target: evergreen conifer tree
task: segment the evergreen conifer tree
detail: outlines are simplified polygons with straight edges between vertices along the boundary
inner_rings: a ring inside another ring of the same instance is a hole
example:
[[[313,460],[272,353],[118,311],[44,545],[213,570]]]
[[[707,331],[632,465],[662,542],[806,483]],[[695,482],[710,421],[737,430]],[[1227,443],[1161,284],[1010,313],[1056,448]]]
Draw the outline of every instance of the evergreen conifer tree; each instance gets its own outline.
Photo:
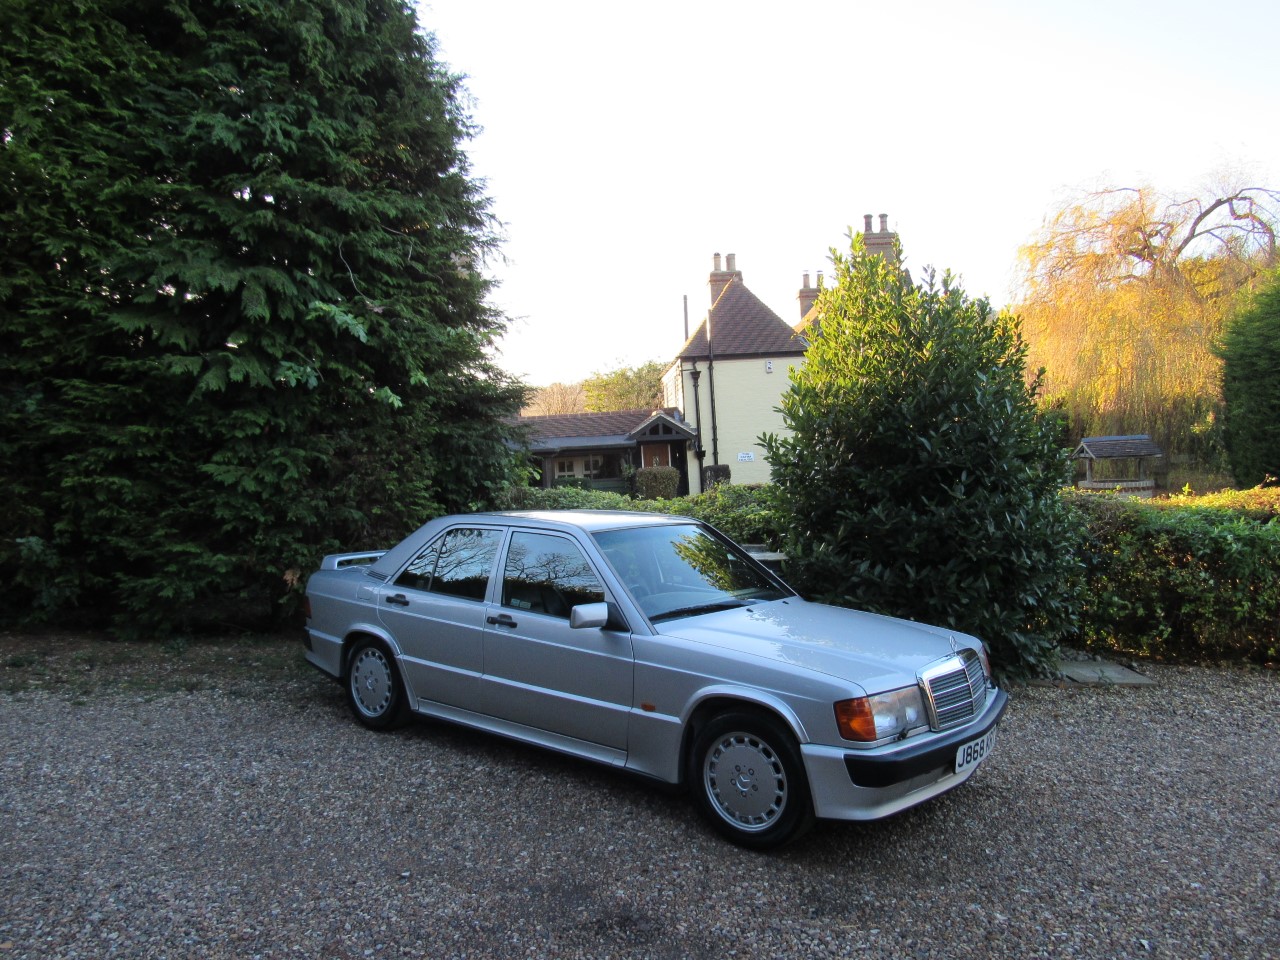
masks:
[[[505,322],[487,303],[481,261],[496,241],[487,202],[462,149],[471,132],[459,80],[440,66],[409,5],[396,0],[47,0],[7,4],[0,44],[0,467],[10,506],[0,523],[0,559],[9,614],[86,614],[124,625],[163,627],[277,609],[321,553],[340,547],[384,546],[432,515],[485,502],[512,470],[502,419],[518,410],[524,389],[491,366],[486,350]]]
[[[1222,378],[1225,442],[1235,481],[1242,486],[1273,485],[1280,481],[1280,273],[1275,273],[1271,282],[1247,307],[1228,321],[1218,351],[1223,363]]]

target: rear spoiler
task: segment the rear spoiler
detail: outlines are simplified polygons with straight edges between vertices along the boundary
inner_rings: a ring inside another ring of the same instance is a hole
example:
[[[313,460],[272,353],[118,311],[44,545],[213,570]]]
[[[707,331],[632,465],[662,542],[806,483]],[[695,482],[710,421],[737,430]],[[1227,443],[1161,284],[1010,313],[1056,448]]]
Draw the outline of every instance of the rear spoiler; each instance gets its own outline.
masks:
[[[326,555],[323,559],[320,566],[320,570],[338,570],[353,566],[365,566],[370,565],[383,556],[388,551],[372,551],[368,552]]]

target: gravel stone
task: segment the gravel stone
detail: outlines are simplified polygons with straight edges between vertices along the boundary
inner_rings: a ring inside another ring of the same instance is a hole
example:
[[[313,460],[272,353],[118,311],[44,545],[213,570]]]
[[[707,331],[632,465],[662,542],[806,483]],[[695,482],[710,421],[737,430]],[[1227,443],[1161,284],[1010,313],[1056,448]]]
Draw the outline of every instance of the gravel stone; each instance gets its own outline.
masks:
[[[1014,690],[994,756],[965,787],[888,820],[864,824],[821,822],[805,838],[771,855],[752,854],[721,841],[699,820],[689,799],[622,773],[438,723],[419,722],[390,734],[371,733],[353,722],[338,686],[302,670],[288,682],[254,680],[168,691],[12,689],[0,695],[0,958],[214,958],[836,958],[1275,958],[1280,951],[1280,683],[1274,673],[1239,669],[1144,666],[1152,688],[1034,687]]]

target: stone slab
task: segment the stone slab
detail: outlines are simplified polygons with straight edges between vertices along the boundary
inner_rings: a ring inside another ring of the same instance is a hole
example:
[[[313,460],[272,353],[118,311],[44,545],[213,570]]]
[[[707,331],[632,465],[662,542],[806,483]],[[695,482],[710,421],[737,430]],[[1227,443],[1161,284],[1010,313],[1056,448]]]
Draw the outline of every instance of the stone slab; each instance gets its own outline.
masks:
[[[1152,685],[1155,681],[1128,668],[1108,661],[1086,660],[1088,661],[1067,661],[1060,664],[1059,669],[1063,677],[1069,681],[1083,684],[1133,686]]]

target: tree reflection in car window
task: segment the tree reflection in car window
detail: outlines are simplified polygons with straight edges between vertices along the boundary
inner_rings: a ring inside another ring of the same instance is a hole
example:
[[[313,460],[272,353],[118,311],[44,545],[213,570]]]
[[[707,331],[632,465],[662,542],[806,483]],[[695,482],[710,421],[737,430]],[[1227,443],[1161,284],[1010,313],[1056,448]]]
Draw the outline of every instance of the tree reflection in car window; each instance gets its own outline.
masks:
[[[505,566],[502,601],[504,606],[566,618],[574,605],[604,601],[603,587],[579,547],[565,538],[517,531],[512,537]]]
[[[396,585],[475,600],[484,600],[488,581],[501,539],[500,531],[489,529],[466,529],[451,530],[420,552],[396,580]]]
[[[609,562],[649,617],[731,601],[775,600],[790,595],[756,567],[741,551],[698,526],[686,523],[608,531],[596,534],[595,538]]]
[[[730,594],[740,588],[743,582],[742,569],[736,569],[733,561],[737,559],[730,554],[723,544],[704,535],[686,535],[672,540],[672,548],[676,556],[700,576],[707,584]],[[744,564],[739,559],[736,567],[741,568]]]

